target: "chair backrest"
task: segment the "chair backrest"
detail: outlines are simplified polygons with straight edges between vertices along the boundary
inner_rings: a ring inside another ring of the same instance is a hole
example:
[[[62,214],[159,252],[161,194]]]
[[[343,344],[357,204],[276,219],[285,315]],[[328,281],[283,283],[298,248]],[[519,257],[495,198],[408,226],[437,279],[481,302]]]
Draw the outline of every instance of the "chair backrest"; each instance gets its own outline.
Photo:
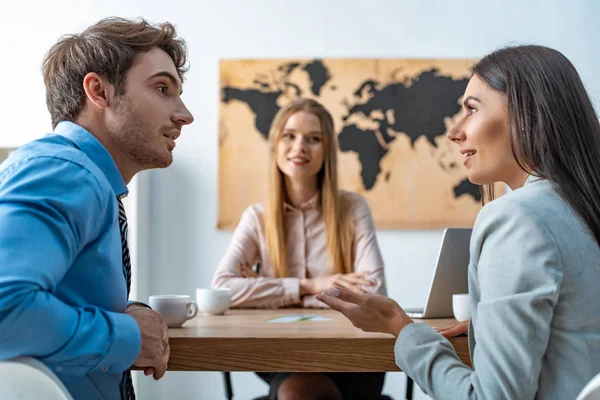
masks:
[[[583,389],[578,396],[576,400],[600,400],[600,374],[597,374]]]
[[[54,400],[73,400],[67,389],[54,373],[44,364],[39,360],[29,357],[24,357],[8,361],[0,361],[0,399],[13,400],[31,400],[35,399]]]

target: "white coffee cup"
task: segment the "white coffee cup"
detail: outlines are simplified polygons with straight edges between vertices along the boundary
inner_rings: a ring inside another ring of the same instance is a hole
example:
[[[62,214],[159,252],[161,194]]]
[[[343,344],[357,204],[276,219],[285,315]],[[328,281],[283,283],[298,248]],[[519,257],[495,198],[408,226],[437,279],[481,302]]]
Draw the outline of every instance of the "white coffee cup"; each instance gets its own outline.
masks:
[[[154,295],[149,297],[149,304],[152,309],[160,313],[168,327],[173,328],[178,328],[182,326],[184,322],[196,316],[198,312],[198,304],[192,300],[190,296],[184,295]]]
[[[198,288],[196,291],[196,300],[200,311],[207,314],[214,315],[222,315],[231,307],[231,291],[227,288],[214,288],[210,289]]]
[[[461,322],[470,319],[470,303],[468,294],[454,294],[452,297],[452,307],[454,316],[457,321]]]

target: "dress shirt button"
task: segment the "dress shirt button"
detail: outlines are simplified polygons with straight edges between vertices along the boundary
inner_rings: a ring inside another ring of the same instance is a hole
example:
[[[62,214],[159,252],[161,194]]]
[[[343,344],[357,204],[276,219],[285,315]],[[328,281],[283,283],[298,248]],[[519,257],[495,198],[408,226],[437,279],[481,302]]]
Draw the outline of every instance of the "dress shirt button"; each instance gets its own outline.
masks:
[[[109,370],[109,367],[103,367],[101,370],[101,371],[106,372]]]
[[[59,366],[57,366],[56,368],[55,366],[55,371],[58,372],[59,372],[63,371],[63,367]]]

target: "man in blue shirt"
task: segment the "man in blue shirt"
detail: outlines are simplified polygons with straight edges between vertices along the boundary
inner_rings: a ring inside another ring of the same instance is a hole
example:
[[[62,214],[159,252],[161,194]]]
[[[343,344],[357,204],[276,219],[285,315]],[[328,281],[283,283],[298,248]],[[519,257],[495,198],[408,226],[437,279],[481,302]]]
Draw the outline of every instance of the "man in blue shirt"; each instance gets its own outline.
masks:
[[[144,20],[136,21],[108,18],[90,27],[80,34],[62,38],[46,55],[43,69],[49,110],[55,132],[23,146],[0,166],[0,361],[22,356],[34,356],[53,369],[75,399],[131,399],[133,395],[128,369],[134,364],[158,380],[165,374],[169,353],[167,328],[158,313],[139,303],[128,303],[129,262],[123,214],[119,217],[121,198],[127,194],[127,183],[141,170],[171,165],[174,146],[183,126],[194,120],[180,98],[183,75],[187,66],[185,45],[171,24],[151,25]]]

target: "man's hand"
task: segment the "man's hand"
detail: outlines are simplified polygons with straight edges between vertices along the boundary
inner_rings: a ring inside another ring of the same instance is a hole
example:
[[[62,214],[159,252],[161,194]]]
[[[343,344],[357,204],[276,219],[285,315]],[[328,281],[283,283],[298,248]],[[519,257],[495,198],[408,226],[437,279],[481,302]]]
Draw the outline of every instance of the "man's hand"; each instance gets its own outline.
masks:
[[[163,377],[166,371],[170,353],[168,333],[168,328],[164,322],[160,313],[151,309],[135,304],[133,304],[126,309],[126,313],[135,319],[140,329],[142,341],[140,354],[134,364],[135,366],[144,368],[145,375],[152,374],[154,379],[157,380]]]

